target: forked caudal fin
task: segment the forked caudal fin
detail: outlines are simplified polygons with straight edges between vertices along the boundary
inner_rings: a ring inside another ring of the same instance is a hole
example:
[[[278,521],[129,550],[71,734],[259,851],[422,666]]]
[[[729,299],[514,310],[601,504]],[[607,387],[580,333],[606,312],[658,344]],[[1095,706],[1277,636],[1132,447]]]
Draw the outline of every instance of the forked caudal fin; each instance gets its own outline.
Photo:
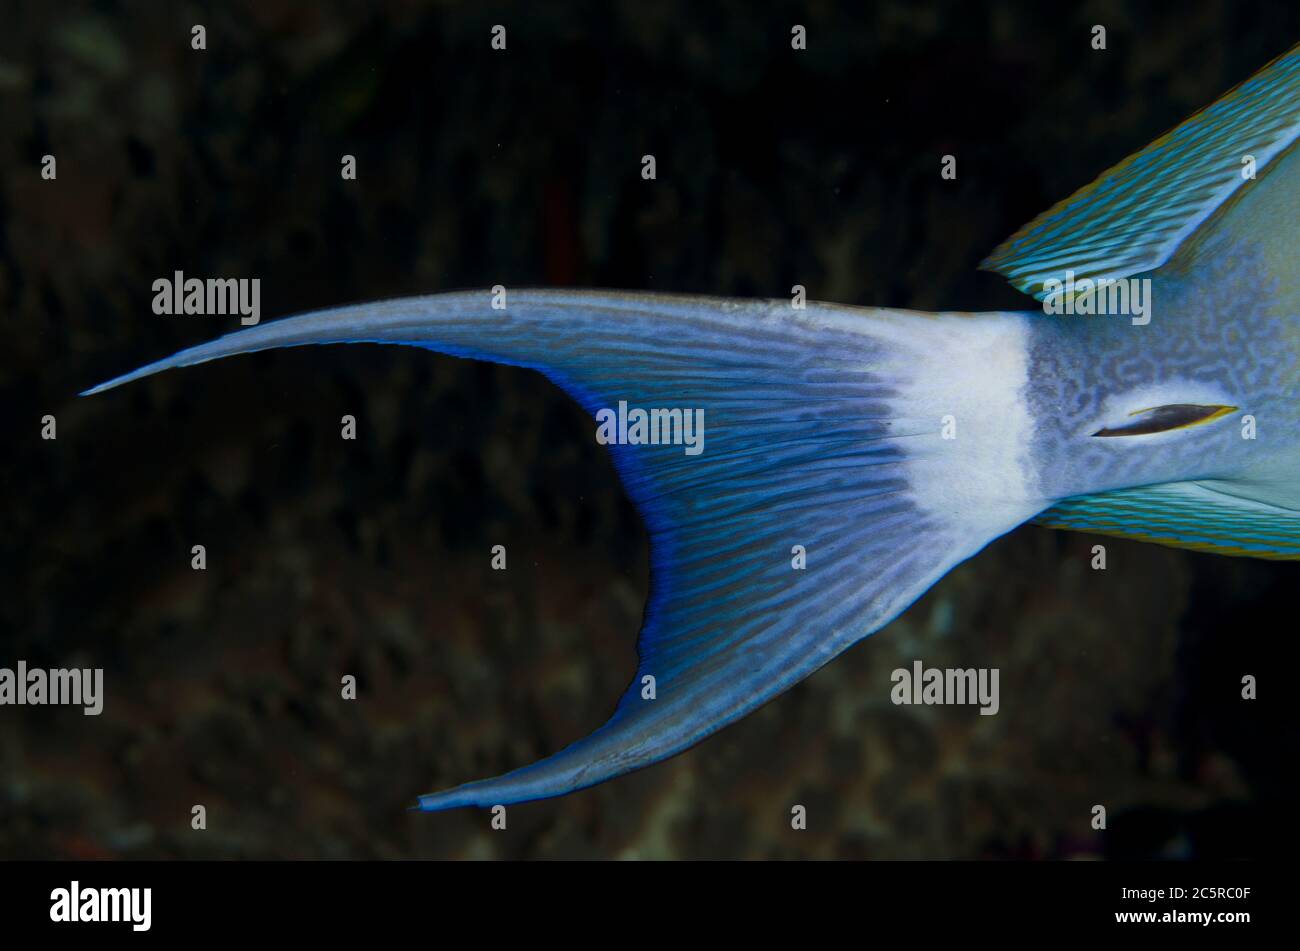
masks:
[[[637,675],[606,725],[550,757],[502,776],[419,798],[422,810],[510,803],[566,793],[672,756],[766,702],[896,616],[953,566],[1047,505],[1030,498],[1023,467],[1030,424],[1020,395],[1025,376],[1024,321],[1019,315],[932,316],[811,304],[797,311],[788,303],[609,293],[516,291],[496,310],[488,293],[458,293],[341,308],[260,325],[180,353],[86,392],[97,392],[162,370],[272,347],[344,342],[403,343],[459,356],[536,368],[605,423],[620,476],[648,526],[652,549],[651,592],[639,640]]]

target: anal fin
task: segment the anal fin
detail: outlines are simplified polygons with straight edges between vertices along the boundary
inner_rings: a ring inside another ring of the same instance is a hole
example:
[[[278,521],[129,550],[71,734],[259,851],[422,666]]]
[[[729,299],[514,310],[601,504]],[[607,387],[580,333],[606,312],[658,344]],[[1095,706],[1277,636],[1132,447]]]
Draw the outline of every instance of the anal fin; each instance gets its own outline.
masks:
[[[1033,520],[1049,527],[1111,535],[1218,554],[1280,560],[1300,560],[1300,512],[1226,494],[1197,482],[1177,482],[1126,489],[1062,500]]]

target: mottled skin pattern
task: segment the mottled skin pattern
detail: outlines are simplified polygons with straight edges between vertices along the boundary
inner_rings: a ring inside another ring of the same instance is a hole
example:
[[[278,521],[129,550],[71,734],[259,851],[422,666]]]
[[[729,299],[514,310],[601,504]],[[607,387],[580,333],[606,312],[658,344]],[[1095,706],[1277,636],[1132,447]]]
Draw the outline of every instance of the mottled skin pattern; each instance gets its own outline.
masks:
[[[1204,481],[1217,491],[1300,510],[1300,406],[1295,399],[1300,370],[1300,153],[1294,145],[1199,229],[1165,266],[1150,275],[1151,323],[1140,327],[1124,316],[1030,316],[1028,400],[1036,426],[1028,466],[1043,498],[1060,498],[1170,481]],[[1151,407],[1154,392],[1162,403],[1226,403],[1240,409],[1205,425],[1152,435],[1100,439],[1090,435],[1103,425],[1122,422],[1127,413]],[[1248,413],[1256,418],[1257,439],[1242,439],[1242,417]]]

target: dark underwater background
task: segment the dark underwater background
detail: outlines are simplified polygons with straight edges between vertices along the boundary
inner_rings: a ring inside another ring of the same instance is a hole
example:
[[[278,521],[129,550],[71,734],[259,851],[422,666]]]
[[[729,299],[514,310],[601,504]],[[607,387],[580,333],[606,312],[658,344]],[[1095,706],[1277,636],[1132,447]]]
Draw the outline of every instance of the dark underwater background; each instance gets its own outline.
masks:
[[[1278,847],[1294,757],[1297,565],[1232,559],[1025,526],[953,572],[895,622],[755,714],[667,763],[561,799],[510,807],[507,832],[491,832],[485,812],[409,813],[416,795],[531,763],[601,724],[629,679],[648,580],[647,538],[587,417],[538,374],[403,349],[362,346],[285,350],[174,372],[89,400],[74,394],[115,374],[238,327],[237,318],[154,316],[152,281],[173,275],[260,278],[263,320],[328,305],[505,283],[784,297],[799,282],[815,300],[927,309],[1028,309],[1032,304],[976,264],[1007,235],[1300,40],[1300,7],[1293,2],[1051,3],[313,3],[259,2],[213,4],[2,4],[0,44],[0,488],[0,665],[105,667],[106,709],[0,707],[0,858],[1253,858]],[[889,672],[920,658],[929,666],[999,667],[1002,711],[891,705]],[[1240,699],[1242,675],[1259,677],[1260,700]],[[957,155],[958,180],[940,181],[941,155]],[[341,155],[357,156],[358,181],[340,180]],[[508,547],[508,571],[489,570],[494,544]],[[340,440],[341,415],[357,416],[358,440]],[[207,26],[207,51],[189,49],[192,24]],[[39,178],[44,153],[58,157],[57,182]],[[359,699],[340,700],[342,675],[358,677]],[[808,807],[808,830],[790,830],[793,804]],[[642,154],[657,156],[658,180],[640,179]],[[190,569],[191,545],[207,546],[207,571]],[[1096,542],[1107,544],[1108,570],[1088,566]],[[807,26],[808,50],[790,50],[794,23]],[[496,23],[507,25],[507,52],[488,47]],[[39,439],[44,414],[57,416],[57,441]],[[202,803],[209,828],[191,831],[191,806]],[[1090,48],[1092,25],[1107,27],[1107,50]],[[1107,807],[1108,829],[1091,829],[1092,805]]]

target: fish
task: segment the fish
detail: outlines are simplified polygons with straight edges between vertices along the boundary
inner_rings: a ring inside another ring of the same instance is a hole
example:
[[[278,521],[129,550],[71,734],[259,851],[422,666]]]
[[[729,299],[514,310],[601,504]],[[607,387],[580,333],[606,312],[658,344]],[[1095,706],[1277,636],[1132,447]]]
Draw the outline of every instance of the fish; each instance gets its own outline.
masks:
[[[417,797],[421,811],[505,805],[570,793],[670,758],[766,703],[902,613],[945,574],[1004,534],[1027,522],[1234,556],[1300,560],[1300,151],[1300,48],[1296,45],[1213,103],[1021,228],[980,264],[1038,302],[1026,311],[933,313],[788,300],[751,300],[622,291],[493,288],[341,306],[259,324],[187,349],[84,391],[87,397],[163,371],[272,348],[341,343],[397,344],[539,371],[599,421],[622,484],[647,526],[652,582],[637,645],[637,672],[607,723],[576,743],[510,772]],[[695,441],[683,447],[681,422],[693,423]]]

